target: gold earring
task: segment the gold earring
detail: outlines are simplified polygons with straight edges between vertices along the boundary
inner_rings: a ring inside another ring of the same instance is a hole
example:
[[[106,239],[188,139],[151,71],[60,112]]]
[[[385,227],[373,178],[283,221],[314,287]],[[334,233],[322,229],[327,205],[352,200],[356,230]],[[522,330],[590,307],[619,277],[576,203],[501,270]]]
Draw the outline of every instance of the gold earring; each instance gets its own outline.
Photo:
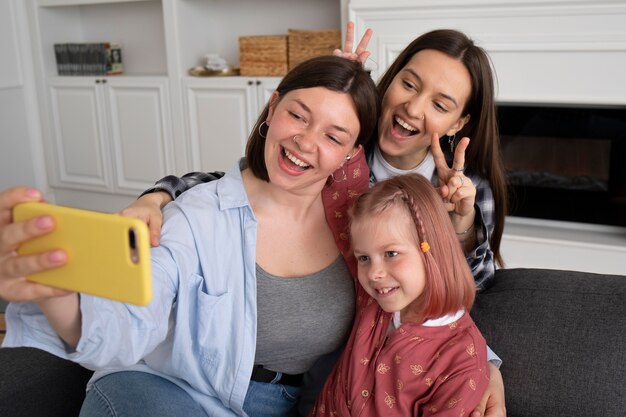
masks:
[[[338,172],[336,171],[339,171],[339,168],[334,172],[331,175],[333,182],[342,182],[347,180],[347,177],[343,164],[340,166],[341,170],[341,172],[340,179],[335,178],[334,174]]]

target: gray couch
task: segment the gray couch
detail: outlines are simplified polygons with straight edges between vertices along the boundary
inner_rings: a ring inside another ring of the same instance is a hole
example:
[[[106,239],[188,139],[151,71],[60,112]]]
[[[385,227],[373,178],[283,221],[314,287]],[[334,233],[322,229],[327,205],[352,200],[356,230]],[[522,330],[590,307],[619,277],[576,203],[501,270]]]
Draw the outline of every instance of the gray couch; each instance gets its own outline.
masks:
[[[599,275],[579,272],[532,269],[498,270],[493,286],[478,296],[472,314],[489,344],[504,360],[501,370],[505,382],[507,413],[509,417],[542,417],[565,416],[626,417],[626,280],[626,276]],[[79,366],[37,350],[24,348],[10,349],[0,349],[0,416],[15,417],[77,416],[84,393],[84,386],[91,373]]]

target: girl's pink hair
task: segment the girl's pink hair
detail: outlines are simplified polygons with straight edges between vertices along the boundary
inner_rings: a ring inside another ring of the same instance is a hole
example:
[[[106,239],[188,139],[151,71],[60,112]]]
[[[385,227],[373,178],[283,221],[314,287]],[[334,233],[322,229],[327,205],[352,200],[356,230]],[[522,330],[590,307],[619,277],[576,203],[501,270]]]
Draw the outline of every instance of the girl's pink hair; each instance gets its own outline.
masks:
[[[462,308],[469,312],[474,301],[476,290],[474,280],[448,214],[439,195],[431,183],[420,174],[408,174],[391,178],[380,182],[357,199],[350,211],[351,222],[368,222],[369,218],[392,207],[399,207],[411,218],[415,226],[416,246],[426,241],[431,248],[426,252],[420,251],[426,271],[426,282],[425,291],[411,306],[415,313],[426,319],[435,318],[454,313]]]

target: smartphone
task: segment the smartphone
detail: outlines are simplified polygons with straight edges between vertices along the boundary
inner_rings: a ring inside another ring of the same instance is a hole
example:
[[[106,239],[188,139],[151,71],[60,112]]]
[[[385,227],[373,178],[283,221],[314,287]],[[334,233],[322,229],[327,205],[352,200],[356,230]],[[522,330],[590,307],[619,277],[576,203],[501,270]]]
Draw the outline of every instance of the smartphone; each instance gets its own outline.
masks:
[[[62,249],[68,254],[68,261],[65,266],[29,275],[27,279],[34,282],[69,290],[138,305],[147,305],[152,297],[149,235],[147,225],[141,220],[118,215],[36,202],[17,204],[13,210],[13,221],[20,221],[43,215],[52,216],[56,222],[53,232],[21,244],[17,251],[19,255],[35,254],[54,249]]]

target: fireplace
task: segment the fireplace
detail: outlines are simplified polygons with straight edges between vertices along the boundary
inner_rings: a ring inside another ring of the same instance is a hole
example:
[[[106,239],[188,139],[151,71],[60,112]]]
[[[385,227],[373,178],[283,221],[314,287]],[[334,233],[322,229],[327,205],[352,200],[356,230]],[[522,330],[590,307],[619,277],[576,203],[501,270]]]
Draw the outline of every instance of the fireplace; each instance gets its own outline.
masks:
[[[626,1],[619,0],[444,0],[405,1],[341,0],[343,28],[348,19],[355,22],[355,39],[360,39],[367,28],[373,29],[368,62],[376,81],[405,46],[419,34],[433,29],[452,28],[465,32],[489,53],[495,72],[500,129],[510,191],[510,215],[506,217],[501,251],[507,268],[528,267],[565,269],[600,273],[623,274],[626,269],[626,78],[624,74],[626,63]]]
[[[509,104],[502,103],[498,107],[498,117],[503,157],[510,187],[510,216],[617,226],[626,226],[626,106],[605,106]]]

